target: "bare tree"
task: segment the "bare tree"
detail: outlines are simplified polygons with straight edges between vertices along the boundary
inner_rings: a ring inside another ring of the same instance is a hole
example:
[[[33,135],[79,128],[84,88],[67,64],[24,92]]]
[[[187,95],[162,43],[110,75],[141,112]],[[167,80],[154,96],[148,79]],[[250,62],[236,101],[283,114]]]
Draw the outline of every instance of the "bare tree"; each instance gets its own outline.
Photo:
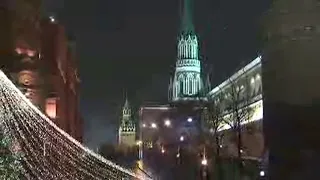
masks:
[[[209,137],[214,139],[214,144],[216,153],[215,156],[215,166],[217,166],[218,170],[218,175],[221,179],[222,177],[222,170],[220,158],[221,138],[221,133],[219,133],[219,129],[224,125],[222,113],[223,113],[223,108],[222,110],[221,105],[217,98],[212,102],[208,103],[205,108],[203,113],[206,125],[207,128],[208,126],[209,132]]]
[[[220,139],[219,130],[223,125],[224,123],[222,117],[222,109],[218,101],[214,101],[208,104],[207,105],[204,111],[204,115],[206,120],[206,125],[209,129],[210,137],[212,137],[215,139],[216,151],[217,156],[221,155],[220,154]]]
[[[249,106],[252,98],[250,94],[251,94],[251,90],[249,82],[247,76],[236,81],[231,79],[229,79],[230,86],[224,91],[225,101],[225,105],[226,109],[225,110],[226,114],[223,118],[224,123],[230,126],[232,132],[234,132],[236,136],[237,148],[237,156],[240,161],[239,166],[241,172],[242,165],[241,161],[242,155],[242,126],[245,122],[249,121],[252,116],[253,109]]]

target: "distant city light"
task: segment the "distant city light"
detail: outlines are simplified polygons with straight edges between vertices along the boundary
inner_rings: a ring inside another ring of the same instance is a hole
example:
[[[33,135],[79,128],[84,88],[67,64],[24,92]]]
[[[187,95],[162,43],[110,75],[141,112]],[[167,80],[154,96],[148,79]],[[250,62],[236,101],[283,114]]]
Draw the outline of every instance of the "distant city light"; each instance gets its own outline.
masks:
[[[184,141],[184,136],[180,136],[180,141]]]
[[[177,153],[176,156],[178,159],[180,157],[180,153]]]
[[[55,22],[55,18],[52,16],[49,17],[51,22]]]
[[[144,127],[146,127],[146,124],[144,123],[141,125]]]
[[[190,116],[187,120],[188,122],[192,122],[193,120]]]
[[[260,171],[260,176],[263,177],[265,176],[265,172],[263,171],[264,170]]]
[[[153,129],[157,128],[157,125],[154,123],[152,123],[151,126],[151,128],[155,128]]]
[[[164,125],[168,127],[171,126],[171,121],[169,120],[165,120]]]

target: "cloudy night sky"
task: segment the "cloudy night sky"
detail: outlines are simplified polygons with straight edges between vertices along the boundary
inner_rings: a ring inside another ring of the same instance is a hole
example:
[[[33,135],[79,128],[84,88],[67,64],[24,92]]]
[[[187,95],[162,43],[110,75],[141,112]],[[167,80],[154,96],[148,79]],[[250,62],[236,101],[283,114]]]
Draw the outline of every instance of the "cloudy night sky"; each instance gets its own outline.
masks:
[[[84,129],[85,143],[92,148],[96,148],[100,143],[109,142],[115,142],[117,125],[122,104],[124,103],[124,91],[127,90],[130,101],[137,109],[141,103],[148,101],[165,103],[167,99],[167,89],[170,75],[174,74],[174,67],[176,59],[176,44],[180,26],[181,0],[93,0],[89,1],[69,0],[45,0],[44,5],[48,14],[53,14],[60,22],[66,26],[67,30],[75,35],[77,44],[77,51],[81,80],[81,110],[84,120]],[[258,30],[258,24],[261,13],[267,9],[268,0],[248,0],[244,1],[232,0],[194,0],[194,23],[200,42],[200,49],[203,71],[210,74],[212,85],[217,85],[243,65],[256,57],[259,51]]]

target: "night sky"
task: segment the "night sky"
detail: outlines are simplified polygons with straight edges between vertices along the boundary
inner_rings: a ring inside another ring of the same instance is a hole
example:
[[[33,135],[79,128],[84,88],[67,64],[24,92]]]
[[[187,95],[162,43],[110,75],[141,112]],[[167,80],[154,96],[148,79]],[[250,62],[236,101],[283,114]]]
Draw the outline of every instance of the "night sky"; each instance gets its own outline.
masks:
[[[166,103],[167,97],[167,89],[170,75],[174,74],[174,66],[176,59],[176,45],[180,24],[181,0],[92,0],[88,1],[70,0],[45,0],[45,5],[47,12],[56,16],[58,20],[66,26],[67,30],[75,35],[77,44],[77,52],[80,66],[81,86],[81,111],[85,122],[84,126],[85,143],[92,148],[96,148],[100,142],[115,142],[116,130],[122,104],[124,103],[124,91],[127,90],[130,102],[137,108],[142,103],[146,101]],[[203,72],[210,72],[211,81],[213,86],[218,84],[233,73],[237,69],[256,57],[259,51],[258,30],[259,15],[267,8],[267,0],[247,0],[243,1],[235,0],[195,0],[194,13],[194,23],[199,37]]]

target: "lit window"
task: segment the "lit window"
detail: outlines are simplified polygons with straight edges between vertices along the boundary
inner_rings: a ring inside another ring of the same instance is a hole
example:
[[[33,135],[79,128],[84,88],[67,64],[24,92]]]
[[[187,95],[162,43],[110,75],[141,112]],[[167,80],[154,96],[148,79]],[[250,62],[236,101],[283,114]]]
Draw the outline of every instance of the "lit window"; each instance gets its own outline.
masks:
[[[254,78],[251,78],[251,84],[254,84],[255,81]]]
[[[16,50],[15,50],[17,54],[22,54],[22,50],[20,48],[16,48]]]
[[[35,53],[35,51],[29,50],[28,49],[27,54],[29,57],[34,57]]]
[[[56,109],[57,105],[56,102],[57,104],[57,99],[55,98],[48,98],[46,101],[46,113],[48,116],[49,117],[53,119],[55,119],[57,114],[55,113],[57,113]]]

